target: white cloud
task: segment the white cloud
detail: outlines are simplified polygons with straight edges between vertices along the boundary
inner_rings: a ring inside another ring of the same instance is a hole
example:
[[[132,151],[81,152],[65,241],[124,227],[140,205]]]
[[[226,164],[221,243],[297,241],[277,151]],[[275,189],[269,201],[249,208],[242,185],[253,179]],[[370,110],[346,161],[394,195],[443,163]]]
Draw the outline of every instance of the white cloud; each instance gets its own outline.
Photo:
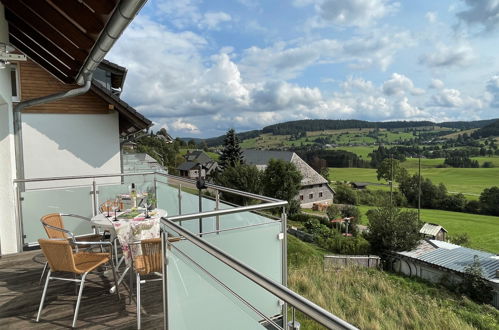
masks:
[[[214,30],[218,29],[221,23],[232,21],[231,15],[222,11],[202,13],[199,8],[200,0],[168,0],[157,3],[158,12],[163,15],[166,16],[173,25],[180,29],[191,27],[196,27],[200,29],[205,29]]]
[[[188,122],[186,122],[180,119],[177,119],[172,123],[171,127],[177,131],[195,134],[199,134],[200,132],[199,128],[195,125]]]
[[[213,29],[211,30],[217,29],[220,24],[224,22],[228,22],[232,20],[232,17],[228,14],[224,12],[208,12],[203,15],[203,18],[199,21],[198,26],[201,28]]]
[[[293,4],[296,6],[305,6],[313,3],[317,15],[309,21],[309,27],[321,28],[332,24],[339,26],[350,26],[365,27],[371,25],[376,21],[391,13],[395,12],[399,8],[399,3],[386,0],[318,0],[314,1],[308,0],[295,0]]]
[[[479,99],[464,95],[459,90],[455,89],[443,89],[436,94],[432,96],[429,105],[432,106],[448,108],[462,108],[465,110],[480,109],[484,107],[483,101]]]
[[[393,73],[391,79],[387,81],[385,81],[382,87],[384,93],[387,95],[405,94],[406,92],[410,93],[414,95],[419,95],[424,93],[424,90],[415,87],[411,79],[401,74]]]
[[[439,79],[432,79],[430,84],[429,87],[429,88],[434,89],[440,89],[444,88],[445,85],[443,81]]]
[[[486,31],[491,31],[496,30],[499,26],[499,1],[495,0],[463,0],[467,6],[466,10],[461,11],[456,14],[459,19],[465,23],[470,26],[480,26]]]
[[[373,91],[375,88],[372,82],[364,79],[362,78],[354,78],[351,76],[349,76],[346,81],[342,82],[341,86],[343,90],[348,91],[369,92]]]
[[[474,57],[472,48],[468,45],[464,44],[450,47],[442,44],[439,44],[433,52],[425,54],[420,57],[420,63],[424,64],[430,67],[462,67],[470,65]]]
[[[245,50],[242,54],[239,66],[245,80],[254,81],[259,81],[278,78],[284,80],[295,78],[312,65],[332,63],[346,63],[350,68],[360,70],[376,68],[386,71],[398,50],[414,45],[412,35],[404,31],[397,32],[375,29],[366,33],[361,34],[346,41],[332,39],[304,40],[298,40],[294,42],[277,42],[271,46],[264,48],[254,46]]]
[[[437,13],[435,12],[427,12],[425,15],[425,17],[428,21],[430,23],[435,23],[437,20]]]

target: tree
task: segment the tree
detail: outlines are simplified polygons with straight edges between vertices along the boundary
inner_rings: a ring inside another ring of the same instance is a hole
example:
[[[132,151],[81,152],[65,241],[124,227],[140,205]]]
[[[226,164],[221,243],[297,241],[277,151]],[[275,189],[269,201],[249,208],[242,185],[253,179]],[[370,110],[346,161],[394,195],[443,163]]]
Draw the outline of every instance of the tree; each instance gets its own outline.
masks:
[[[391,158],[387,158],[382,161],[377,170],[377,176],[378,182],[381,178],[387,181],[392,181],[392,176],[394,181],[401,182],[406,179],[409,175],[406,169],[400,166],[400,161],[396,159]]]
[[[234,129],[229,129],[225,137],[219,164],[222,169],[233,166],[237,164],[243,163],[242,154],[241,147],[240,149],[239,141]]]
[[[262,175],[263,189],[264,195],[275,198],[288,201],[288,213],[292,214],[297,211],[296,207],[297,203],[296,199],[295,199],[299,192],[301,185],[302,176],[294,164],[287,161],[271,159]]]
[[[256,168],[256,166],[243,164],[238,163],[234,166],[226,167],[223,171],[218,173],[213,177],[216,184],[227,187],[256,194],[261,194],[262,190],[261,177],[263,173]],[[228,194],[224,193],[223,198],[228,201],[239,205],[250,204],[253,202],[245,197],[233,194]]]
[[[342,184],[337,184],[335,188],[336,195],[335,193],[334,198],[336,203],[345,204],[349,204],[353,205],[357,204],[357,197],[355,191],[346,185]]]
[[[475,254],[473,263],[464,268],[464,273],[465,273],[463,281],[461,282],[460,291],[468,296],[472,299],[480,303],[489,303],[492,299],[492,289],[483,278],[483,275],[480,261],[478,256]]]
[[[391,206],[386,206],[370,210],[367,214],[369,222],[368,225],[368,233],[365,238],[369,241],[374,252],[382,254],[392,251],[407,251],[413,249],[418,243],[420,239],[419,231],[422,225],[418,218],[417,213],[413,211],[402,211],[401,209]]]
[[[499,187],[495,186],[493,187],[484,189],[484,190],[481,194],[479,199],[481,207],[482,212],[487,214],[499,216]]]

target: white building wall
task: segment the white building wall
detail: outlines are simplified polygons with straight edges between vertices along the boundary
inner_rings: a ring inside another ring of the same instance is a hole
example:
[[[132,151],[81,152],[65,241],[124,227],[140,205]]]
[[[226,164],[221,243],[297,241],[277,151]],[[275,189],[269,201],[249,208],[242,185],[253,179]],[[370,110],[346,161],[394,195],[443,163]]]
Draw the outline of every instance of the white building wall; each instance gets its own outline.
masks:
[[[72,176],[121,173],[120,158],[119,125],[118,112],[109,114],[41,114],[27,113],[22,115],[22,129],[24,164],[24,175],[25,179],[34,178]],[[61,182],[55,182],[49,183],[42,182],[26,184],[26,188],[61,186]],[[72,180],[67,182],[70,185],[86,183],[90,184],[91,180]],[[99,183],[119,182],[121,178],[95,180]]]
[[[15,176],[15,154],[13,124],[13,118],[11,97],[12,93],[9,69],[0,70],[0,255],[17,252],[17,230],[15,218],[15,209],[13,183]],[[0,2],[0,42],[8,42],[8,26],[4,16],[4,7]]]

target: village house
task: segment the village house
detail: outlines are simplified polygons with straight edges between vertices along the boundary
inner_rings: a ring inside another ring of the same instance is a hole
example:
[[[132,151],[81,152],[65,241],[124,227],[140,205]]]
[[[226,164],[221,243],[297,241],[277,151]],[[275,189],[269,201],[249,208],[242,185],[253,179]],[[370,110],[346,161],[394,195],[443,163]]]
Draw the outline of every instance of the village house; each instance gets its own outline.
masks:
[[[318,173],[294,152],[285,151],[247,150],[243,150],[243,161],[247,164],[254,165],[260,170],[264,170],[271,159],[282,160],[294,164],[302,175],[301,186],[299,193],[296,198],[300,203],[301,207],[306,208],[312,208],[314,204],[333,204],[334,191],[329,185],[326,179]]]
[[[204,178],[211,175],[218,167],[218,163],[209,156],[204,151],[200,150],[195,150],[193,151],[188,151],[184,156],[186,162],[180,164],[177,168],[181,177],[186,177],[192,179],[197,179],[199,176],[199,168],[201,164],[201,177]]]

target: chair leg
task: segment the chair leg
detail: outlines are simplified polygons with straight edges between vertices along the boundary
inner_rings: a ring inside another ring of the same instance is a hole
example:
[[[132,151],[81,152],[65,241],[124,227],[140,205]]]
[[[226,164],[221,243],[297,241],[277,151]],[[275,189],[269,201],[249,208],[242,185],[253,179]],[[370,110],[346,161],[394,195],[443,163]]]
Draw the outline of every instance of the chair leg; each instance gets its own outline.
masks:
[[[115,290],[119,301],[121,300],[119,290],[119,286],[118,279],[115,267],[114,268],[113,262],[111,259],[109,263],[112,269],[114,280],[115,286]]]
[[[41,284],[46,270],[48,265],[48,262],[45,262],[45,263],[41,276],[40,275],[39,285]]]
[[[137,289],[136,303],[137,315],[137,329],[141,329],[141,297],[140,292],[141,288],[140,281],[140,275],[137,271],[136,275]]]
[[[46,280],[40,303],[38,313],[37,315],[36,322],[39,322],[40,317],[42,309],[43,309],[44,302],[46,295],[47,289],[51,274],[51,270],[49,269]]]
[[[77,302],[76,306],[73,320],[72,327],[75,328],[79,310],[81,299],[82,294],[85,282],[85,279],[88,273],[89,272],[87,272],[83,274],[81,279],[79,292],[78,295]]]

